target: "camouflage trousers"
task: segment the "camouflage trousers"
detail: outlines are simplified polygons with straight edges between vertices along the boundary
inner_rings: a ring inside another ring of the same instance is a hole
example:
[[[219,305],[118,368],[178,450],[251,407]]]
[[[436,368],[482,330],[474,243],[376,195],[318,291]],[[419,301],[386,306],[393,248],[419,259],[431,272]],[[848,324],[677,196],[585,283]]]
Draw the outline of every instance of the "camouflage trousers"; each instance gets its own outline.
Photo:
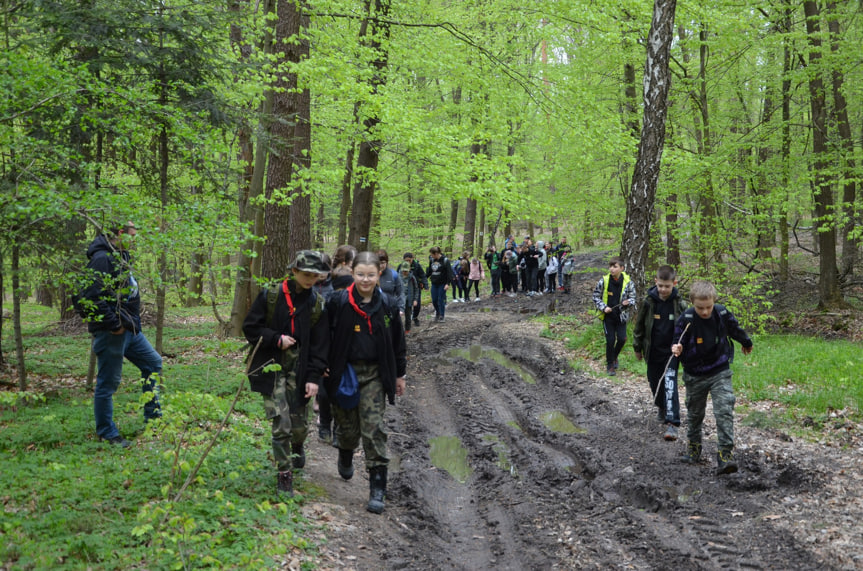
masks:
[[[291,454],[291,443],[299,445],[304,443],[308,430],[308,420],[307,407],[302,401],[298,401],[296,389],[296,375],[294,371],[290,371],[287,375],[280,375],[274,386],[273,395],[264,395],[263,399],[266,416],[272,423],[271,431],[273,456],[279,471],[287,471],[292,469]]]
[[[373,362],[357,362],[352,364],[357,376],[360,394],[359,406],[351,410],[343,410],[333,400],[332,407],[333,416],[337,426],[336,432],[340,449],[355,450],[361,441],[364,449],[366,466],[369,469],[382,466],[388,466],[389,460],[386,453],[387,435],[384,429],[384,416],[386,405],[386,397],[380,377],[378,364]]]
[[[732,371],[728,369],[712,375],[683,375],[686,388],[686,404],[688,416],[688,428],[687,435],[690,442],[702,442],[702,427],[706,409],[708,394],[712,399],[714,416],[716,421],[718,448],[722,450],[731,450],[734,445],[734,438],[733,415],[735,400],[732,385]]]

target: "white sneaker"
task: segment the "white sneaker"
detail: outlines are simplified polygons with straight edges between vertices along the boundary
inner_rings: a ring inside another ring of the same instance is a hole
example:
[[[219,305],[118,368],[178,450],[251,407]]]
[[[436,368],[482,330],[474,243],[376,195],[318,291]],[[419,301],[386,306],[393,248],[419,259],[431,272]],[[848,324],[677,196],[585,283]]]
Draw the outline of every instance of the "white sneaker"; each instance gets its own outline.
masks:
[[[474,302],[479,302],[480,300],[479,296],[478,298],[477,296],[474,300]]]
[[[459,302],[465,303],[468,301],[464,298],[460,298]]]

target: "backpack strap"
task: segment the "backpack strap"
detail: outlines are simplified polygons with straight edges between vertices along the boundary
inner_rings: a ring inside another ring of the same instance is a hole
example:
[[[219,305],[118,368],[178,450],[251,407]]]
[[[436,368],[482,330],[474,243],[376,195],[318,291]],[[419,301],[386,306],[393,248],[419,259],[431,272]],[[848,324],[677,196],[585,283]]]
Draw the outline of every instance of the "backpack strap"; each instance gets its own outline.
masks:
[[[266,324],[269,328],[271,326],[279,293],[280,293],[281,283],[280,283],[269,286],[267,292],[267,305]]]

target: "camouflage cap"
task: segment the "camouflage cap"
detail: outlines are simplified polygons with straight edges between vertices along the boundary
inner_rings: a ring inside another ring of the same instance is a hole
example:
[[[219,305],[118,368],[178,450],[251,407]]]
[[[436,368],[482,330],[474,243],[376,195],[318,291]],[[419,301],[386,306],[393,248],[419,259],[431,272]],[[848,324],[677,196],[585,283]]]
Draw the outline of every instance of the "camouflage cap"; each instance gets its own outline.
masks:
[[[324,275],[328,274],[332,268],[325,262],[321,252],[310,250],[302,250],[297,253],[293,261],[288,269],[296,269],[299,271],[304,271]]]

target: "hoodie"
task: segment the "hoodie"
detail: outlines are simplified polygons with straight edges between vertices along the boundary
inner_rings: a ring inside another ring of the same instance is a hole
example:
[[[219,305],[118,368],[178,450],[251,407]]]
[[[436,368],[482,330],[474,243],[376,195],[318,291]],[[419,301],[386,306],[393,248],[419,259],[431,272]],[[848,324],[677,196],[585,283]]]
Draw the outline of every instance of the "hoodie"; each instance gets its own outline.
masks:
[[[110,242],[105,235],[98,235],[88,248],[87,278],[89,282],[81,297],[89,301],[88,330],[92,333],[103,330],[118,331],[123,328],[136,333],[141,332],[140,313],[140,296],[137,282],[131,272],[130,257],[128,250],[120,250]]]

